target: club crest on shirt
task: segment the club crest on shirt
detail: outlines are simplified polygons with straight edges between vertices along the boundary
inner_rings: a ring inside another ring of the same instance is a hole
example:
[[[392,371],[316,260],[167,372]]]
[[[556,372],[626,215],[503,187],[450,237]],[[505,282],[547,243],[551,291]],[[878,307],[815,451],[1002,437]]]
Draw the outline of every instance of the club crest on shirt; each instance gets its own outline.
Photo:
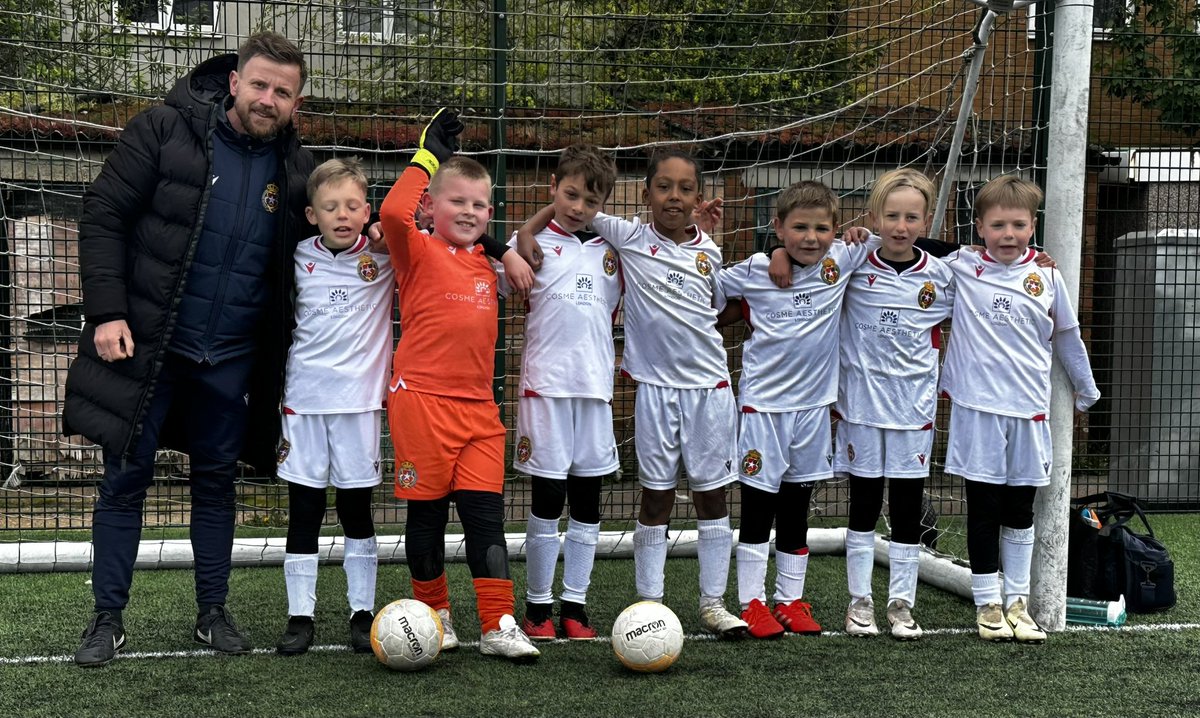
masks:
[[[364,254],[359,257],[357,270],[360,278],[365,282],[372,282],[379,276],[379,268],[374,258],[368,254]]]
[[[762,470],[762,456],[759,451],[751,449],[743,457],[741,463],[741,473],[747,476],[755,476]]]
[[[262,195],[261,200],[263,208],[269,213],[273,213],[277,211],[279,203],[279,187],[274,183],[268,183],[265,188]]]
[[[712,265],[709,256],[704,252],[699,252],[697,255],[695,260],[697,269],[702,276],[708,277],[712,271]]]
[[[1032,273],[1027,276],[1023,282],[1023,287],[1026,293],[1034,297],[1038,297],[1042,295],[1044,290],[1044,286],[1040,274]]]
[[[516,452],[517,458],[520,463],[527,463],[531,457],[532,451],[532,446],[531,439],[527,436],[521,436],[518,441],[516,448]]]
[[[282,465],[286,460],[290,452],[291,444],[286,438],[281,438],[277,444],[276,457],[278,465]]]
[[[847,456],[849,461],[852,462],[855,460],[856,453],[854,447],[852,443],[847,443]]]
[[[401,462],[397,467],[396,484],[398,488],[408,489],[414,487],[417,483],[417,472],[414,463],[406,460]]]
[[[934,284],[930,281],[926,281],[918,292],[917,301],[919,307],[923,309],[927,309],[935,302],[937,295]]]
[[[821,278],[827,284],[831,285],[836,283],[840,277],[840,268],[834,259],[830,257],[825,257],[821,263]]]
[[[605,251],[603,258],[603,270],[607,276],[613,276],[617,269],[617,258],[615,252],[610,248]]]

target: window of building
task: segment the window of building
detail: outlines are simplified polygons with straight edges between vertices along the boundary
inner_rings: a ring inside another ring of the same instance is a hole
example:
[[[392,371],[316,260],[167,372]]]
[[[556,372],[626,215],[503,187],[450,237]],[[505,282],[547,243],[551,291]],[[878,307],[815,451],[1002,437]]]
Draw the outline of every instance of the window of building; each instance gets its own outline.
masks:
[[[432,0],[350,0],[341,4],[338,14],[339,30],[343,37],[360,42],[401,42],[430,34],[433,29],[437,9]]]
[[[120,23],[129,25],[135,29],[162,31],[186,31],[215,32],[220,3],[213,0],[116,0],[115,4],[114,15]]]

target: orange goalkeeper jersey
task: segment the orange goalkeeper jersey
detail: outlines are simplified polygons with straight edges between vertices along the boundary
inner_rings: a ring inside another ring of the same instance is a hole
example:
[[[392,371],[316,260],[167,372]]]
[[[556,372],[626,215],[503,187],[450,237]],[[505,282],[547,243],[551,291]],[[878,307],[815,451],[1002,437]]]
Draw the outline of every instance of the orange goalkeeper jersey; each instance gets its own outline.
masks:
[[[411,166],[406,169],[386,197],[379,213],[399,291],[401,335],[394,357],[391,388],[404,387],[411,391],[467,399],[493,399],[492,384],[498,312],[497,275],[479,245],[463,249],[416,229],[414,213],[430,180],[423,169]]]

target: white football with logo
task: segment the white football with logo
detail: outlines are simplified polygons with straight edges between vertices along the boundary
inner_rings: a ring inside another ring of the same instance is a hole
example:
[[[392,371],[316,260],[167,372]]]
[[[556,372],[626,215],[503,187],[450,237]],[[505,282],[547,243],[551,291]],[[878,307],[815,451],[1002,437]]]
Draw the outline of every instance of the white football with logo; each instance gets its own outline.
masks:
[[[670,667],[678,658],[682,650],[684,635],[680,621],[671,609],[660,603],[649,601],[643,601],[627,607],[615,620],[612,630],[612,647],[617,658],[628,669],[640,672],[661,672]]]
[[[435,659],[441,650],[443,631],[442,623],[436,611],[421,601],[406,598],[392,602],[378,612],[372,625],[371,636],[372,649],[378,660],[391,669],[403,671],[414,671],[425,667]]]

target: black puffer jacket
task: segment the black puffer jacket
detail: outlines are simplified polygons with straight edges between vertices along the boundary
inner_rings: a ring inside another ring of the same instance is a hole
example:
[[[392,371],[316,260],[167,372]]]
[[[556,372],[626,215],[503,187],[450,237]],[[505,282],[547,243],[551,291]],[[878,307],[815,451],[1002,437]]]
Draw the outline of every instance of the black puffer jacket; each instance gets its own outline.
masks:
[[[115,455],[128,456],[141,432],[143,416],[164,361],[183,288],[203,222],[211,182],[212,132],[228,97],[228,76],[236,67],[236,55],[222,55],[206,61],[177,83],[163,105],[148,109],[132,119],[84,198],[79,250],[86,324],[77,356],[68,372],[63,420],[63,434],[81,434]],[[291,125],[277,141],[280,154],[280,197],[283,213],[277,226],[278,240],[264,281],[270,286],[268,305],[263,312],[251,389],[248,435],[241,458],[265,475],[273,471],[275,445],[279,432],[278,406],[292,320],[291,258],[297,242],[311,231],[304,216],[306,179],[314,167],[311,154],[301,146]],[[136,346],[133,358],[111,363],[99,360],[94,343],[95,324],[120,317],[127,320]],[[173,408],[161,435],[160,445],[187,451]]]

